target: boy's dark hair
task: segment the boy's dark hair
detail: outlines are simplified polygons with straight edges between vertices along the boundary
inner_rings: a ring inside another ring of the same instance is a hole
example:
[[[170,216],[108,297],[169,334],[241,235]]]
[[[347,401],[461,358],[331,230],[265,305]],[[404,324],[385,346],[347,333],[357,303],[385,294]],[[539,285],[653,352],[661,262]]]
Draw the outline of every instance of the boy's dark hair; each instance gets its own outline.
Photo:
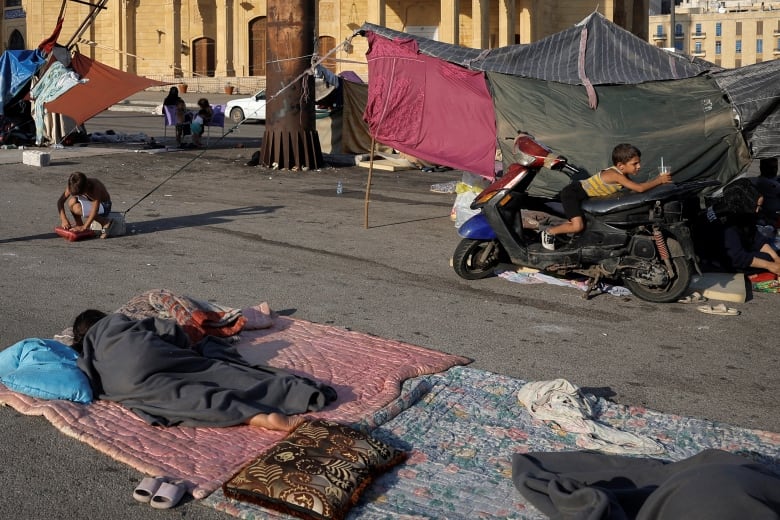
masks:
[[[85,174],[80,172],[75,172],[69,176],[68,183],[68,188],[69,192],[73,195],[78,195],[83,193],[86,188],[87,182],[87,178]]]
[[[614,147],[612,154],[612,164],[616,165],[619,163],[626,163],[635,157],[641,158],[641,151],[636,147],[627,143],[621,143]]]
[[[93,309],[88,309],[79,314],[75,319],[72,327],[73,331],[73,339],[72,348],[81,354],[83,351],[83,340],[86,334],[91,327],[107,315],[107,314],[101,311]]]

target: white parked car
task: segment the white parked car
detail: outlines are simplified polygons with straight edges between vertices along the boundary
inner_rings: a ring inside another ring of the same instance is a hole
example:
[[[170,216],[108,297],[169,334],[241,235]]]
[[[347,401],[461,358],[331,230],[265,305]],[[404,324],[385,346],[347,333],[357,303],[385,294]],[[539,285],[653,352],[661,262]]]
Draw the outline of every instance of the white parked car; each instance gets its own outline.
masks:
[[[237,124],[245,120],[256,120],[265,121],[266,117],[266,95],[265,90],[261,90],[251,97],[235,99],[228,101],[226,105],[225,112],[226,116],[230,118],[233,123]]]

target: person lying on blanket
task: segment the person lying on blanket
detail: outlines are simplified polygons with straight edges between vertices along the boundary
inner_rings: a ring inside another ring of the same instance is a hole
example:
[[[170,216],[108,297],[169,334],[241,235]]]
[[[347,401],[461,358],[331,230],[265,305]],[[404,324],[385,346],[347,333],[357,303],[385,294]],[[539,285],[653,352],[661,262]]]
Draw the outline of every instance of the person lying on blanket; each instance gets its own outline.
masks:
[[[272,430],[291,431],[304,420],[302,413],[320,410],[337,398],[336,391],[331,387],[273,367],[249,365],[231,344],[209,335],[192,345],[184,330],[174,321],[153,317],[135,320],[121,314],[108,314],[90,308],[78,315],[73,324],[73,347],[79,354],[78,365],[90,380],[96,398],[119,402],[133,411],[148,423],[161,426],[204,426],[219,427],[247,424]]]

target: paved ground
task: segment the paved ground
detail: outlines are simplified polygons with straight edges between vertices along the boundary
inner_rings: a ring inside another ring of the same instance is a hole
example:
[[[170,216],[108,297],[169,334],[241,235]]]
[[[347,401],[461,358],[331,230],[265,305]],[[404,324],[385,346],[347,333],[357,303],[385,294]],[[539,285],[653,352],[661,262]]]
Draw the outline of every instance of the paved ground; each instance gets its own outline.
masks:
[[[249,126],[211,150],[144,153],[125,147],[98,145],[52,153],[51,167],[34,168],[9,159],[0,170],[0,309],[5,322],[0,329],[0,347],[27,337],[50,337],[64,328],[86,306],[112,310],[142,291],[160,287],[237,307],[268,301],[274,309],[303,319],[340,326],[474,358],[474,367],[529,380],[563,377],[622,403],[648,406],[656,410],[724,421],[741,426],[780,431],[778,363],[776,294],[756,294],[739,307],[741,317],[706,316],[687,304],[658,305],[606,295],[583,300],[578,291],[553,286],[512,284],[497,278],[470,282],[457,278],[448,261],[459,239],[449,216],[454,196],[430,192],[431,185],[459,178],[459,173],[373,172],[370,203],[366,204],[367,169],[326,166],[310,172],[277,171],[243,166],[259,143],[258,126]],[[144,519],[155,513],[130,498],[141,474],[56,431],[47,421],[0,408],[0,482],[4,490],[0,517],[29,519],[84,518]],[[57,222],[54,204],[69,173],[77,169],[102,178],[112,194],[116,211],[128,211],[128,236],[69,244],[51,232]],[[170,517],[214,519],[228,517],[189,502],[165,514]],[[106,114],[103,129],[120,122],[120,113]],[[340,179],[346,190],[339,196],[334,188]],[[102,129],[92,122],[89,131]]]

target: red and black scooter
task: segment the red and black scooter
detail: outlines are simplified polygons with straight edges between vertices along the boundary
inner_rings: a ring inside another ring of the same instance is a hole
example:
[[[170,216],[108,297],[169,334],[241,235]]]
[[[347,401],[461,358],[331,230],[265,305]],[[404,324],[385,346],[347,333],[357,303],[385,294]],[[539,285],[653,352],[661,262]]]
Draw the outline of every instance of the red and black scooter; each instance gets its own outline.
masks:
[[[643,193],[622,190],[613,196],[589,199],[583,202],[586,227],[584,231],[552,250],[541,247],[538,230],[524,227],[523,212],[541,212],[565,219],[559,199],[529,195],[529,187],[543,168],[562,171],[571,177],[580,172],[563,157],[554,155],[551,150],[527,134],[521,132],[515,140],[515,154],[518,160],[475,198],[470,208],[481,211],[459,227],[458,232],[463,238],[453,254],[453,265],[457,274],[463,278],[473,280],[492,276],[500,263],[533,268],[559,275],[574,273],[589,277],[587,297],[602,278],[625,285],[636,297],[653,302],[675,302],[687,291],[694,268],[699,271],[685,209],[686,204],[698,203],[697,195],[705,188],[720,185],[716,180],[704,180],[665,184]]]

